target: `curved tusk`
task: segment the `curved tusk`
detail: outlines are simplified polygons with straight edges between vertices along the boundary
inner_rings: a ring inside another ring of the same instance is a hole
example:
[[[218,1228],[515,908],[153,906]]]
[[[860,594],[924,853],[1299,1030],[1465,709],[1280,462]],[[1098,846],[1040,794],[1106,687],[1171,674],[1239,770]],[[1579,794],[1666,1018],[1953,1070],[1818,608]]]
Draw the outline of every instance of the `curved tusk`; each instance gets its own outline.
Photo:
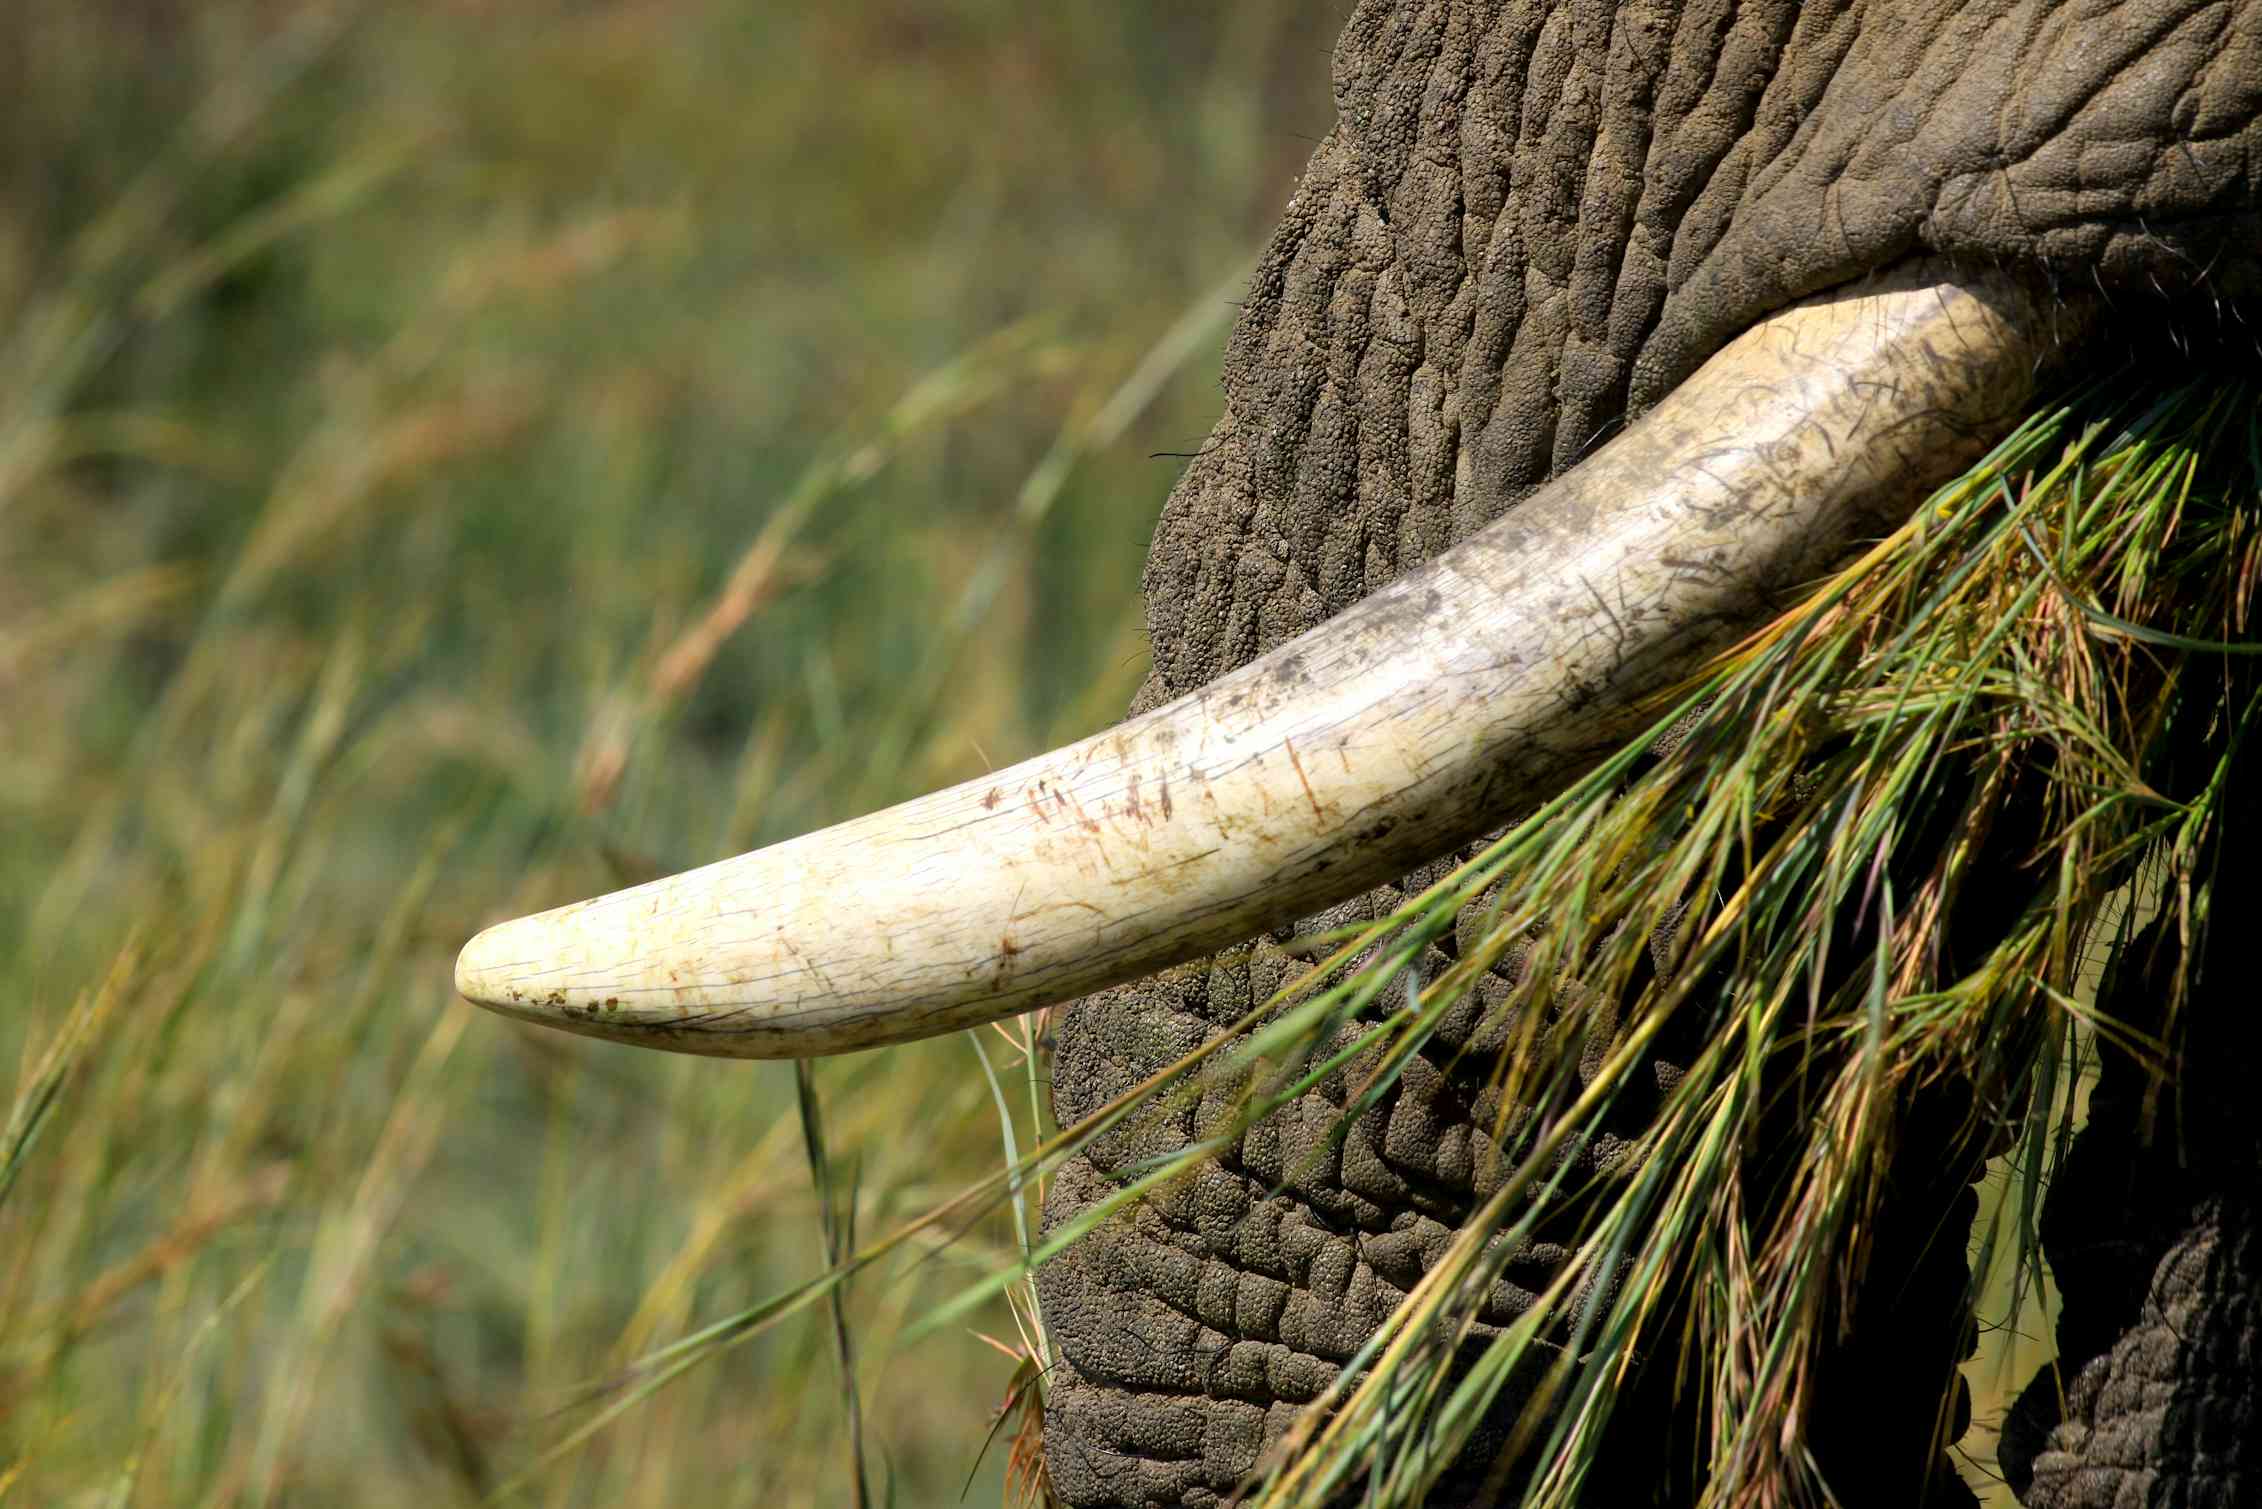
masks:
[[[2071,322],[2007,278],[1946,279],[1937,267],[1905,269],[1792,308],[1737,338],[1622,436],[1470,539],[1322,626],[1188,697],[1010,769],[735,859],[486,929],[461,952],[456,988],[481,1006],[578,1033],[680,1051],[742,1057],[807,1056],[921,1038],[1052,1004],[1187,960],[1346,898],[1485,831],[1558,789],[1643,725],[1645,701],[1754,627],[1862,539],[1887,532],[2023,417],[2041,367]]]

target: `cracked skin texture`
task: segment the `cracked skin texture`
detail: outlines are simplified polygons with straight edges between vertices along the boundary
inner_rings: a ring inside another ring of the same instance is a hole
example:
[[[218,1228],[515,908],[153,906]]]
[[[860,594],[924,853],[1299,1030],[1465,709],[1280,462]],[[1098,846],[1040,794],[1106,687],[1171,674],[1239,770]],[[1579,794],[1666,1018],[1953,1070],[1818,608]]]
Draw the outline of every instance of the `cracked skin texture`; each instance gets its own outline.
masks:
[[[1794,300],[1910,256],[1936,254],[2021,267],[2050,286],[2093,285],[2156,320],[2161,296],[2203,312],[2262,291],[2262,3],[1530,3],[1361,0],[1334,56],[1337,122],[1317,149],[1260,265],[1226,353],[1224,415],[1165,506],[1144,580],[1154,667],[1134,711],[1180,696],[1290,639],[1483,526],[1669,390],[1737,332]],[[1113,1220],[1041,1273],[1040,1297],[1059,1351],[1045,1443],[1055,1489],[1072,1505],[1215,1505],[1373,1330],[1498,1178],[1479,1051],[1466,1072],[1441,1060],[1484,1033],[1474,1004],[1397,1091],[1329,1145],[1344,1087],[1333,1083],[1258,1127],[1192,1181]],[[1902,1228],[1881,1234],[1872,1272],[1894,1274],[1894,1325],[1854,1333],[1830,1364],[1861,1413],[1808,1423],[1819,1459],[1848,1504],[1969,1503],[1931,1445],[1951,1362],[1966,1347],[1960,1246],[1925,1234],[1965,1228],[1974,1153],[1925,1151]],[[1079,1118],[1234,1019],[1299,967],[1268,938],[1214,959],[1076,1003],[1058,1021],[1054,1101],[1063,1122]],[[1089,1207],[1137,1162],[1192,1137],[1198,1106],[1133,1123],[1064,1168],[1047,1202],[1053,1224]],[[1690,1489],[1667,1466],[1689,1455],[1639,1397],[1629,1402],[1625,1478],[1589,1495],[1598,1504],[1684,1501]],[[1516,1315],[1565,1257],[1543,1239],[1512,1263],[1485,1319]],[[1440,871],[1435,867],[1295,928],[1379,915]],[[1439,1492],[1440,1503],[1483,1501],[1482,1462]],[[1496,1002],[1509,987],[1513,961],[1479,995]],[[1619,1150],[1607,1139],[1580,1156],[1600,1168]]]

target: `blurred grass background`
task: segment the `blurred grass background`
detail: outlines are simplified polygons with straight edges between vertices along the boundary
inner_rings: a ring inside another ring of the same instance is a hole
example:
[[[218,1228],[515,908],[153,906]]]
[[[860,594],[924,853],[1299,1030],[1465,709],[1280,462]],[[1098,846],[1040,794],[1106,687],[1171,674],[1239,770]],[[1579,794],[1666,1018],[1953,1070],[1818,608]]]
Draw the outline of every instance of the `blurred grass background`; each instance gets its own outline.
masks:
[[[476,1503],[584,1417],[583,1387],[686,1331],[810,1278],[825,1260],[790,1068],[655,1056],[522,1029],[452,1001],[453,950],[484,923],[772,841],[1016,758],[1114,719],[1144,671],[1137,570],[1163,494],[1215,417],[1215,369],[1238,280],[1330,117],[1326,61],[1339,15],[1279,0],[1133,6],[898,0],[799,8],[754,0],[447,0],[336,6],[301,0],[15,0],[0,27],[0,1061],[17,1071],[0,1145],[0,1505]],[[810,1310],[648,1400],[520,1497],[542,1504],[847,1504],[847,1428],[829,1321]],[[873,1489],[906,1505],[998,1502],[1004,1448],[975,1461],[1015,1367],[967,1333],[900,1344],[903,1327],[1012,1249],[1002,1213],[955,1244],[856,1283],[847,1298]],[[999,1164],[997,1108],[962,1038],[817,1066],[830,1148],[862,1233],[885,1231]],[[2033,1364],[2004,1365],[2006,1330],[1973,1366],[1983,1421]]]
[[[1329,119],[1326,58],[1337,19],[1282,0],[1130,7],[910,0],[804,7],[749,0],[451,0],[335,6],[286,0],[16,0],[0,23],[0,1054],[17,1078],[0,1150],[0,1504],[474,1503],[579,1419],[576,1390],[637,1355],[823,1269],[791,1068],[666,1057],[525,1030],[452,1001],[452,953],[484,923],[803,831],[1111,722],[1144,672],[1136,579],[1156,509],[1215,415],[1217,358],[1244,268]],[[812,1310],[658,1394],[521,1497],[542,1504],[847,1504],[844,1410],[828,1321]],[[965,1333],[898,1346],[904,1323],[1011,1250],[1002,1214],[956,1245],[858,1282],[848,1296],[874,1494],[911,1505],[998,1502],[1002,1450],[975,1462],[1014,1365]],[[886,1230],[999,1163],[998,1113],[965,1039],[818,1065],[828,1139],[863,1233]]]

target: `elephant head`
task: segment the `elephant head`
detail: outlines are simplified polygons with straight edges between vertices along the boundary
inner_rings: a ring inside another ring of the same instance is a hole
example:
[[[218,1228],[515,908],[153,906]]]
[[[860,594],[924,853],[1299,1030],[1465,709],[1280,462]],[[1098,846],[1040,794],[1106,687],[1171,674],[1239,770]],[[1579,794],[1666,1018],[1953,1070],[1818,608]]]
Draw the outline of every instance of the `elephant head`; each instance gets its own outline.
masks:
[[[752,855],[488,930],[464,949],[457,985],[482,1005],[577,1032],[700,1054],[782,1057],[876,1046],[1074,999],[1057,1032],[1056,1102],[1064,1123],[1102,1104],[1267,998],[1295,966],[1263,930],[1381,916],[1483,832],[1530,808],[1644,723],[1655,697],[1991,444],[2023,412],[2041,371],[2139,331],[2235,328],[2262,289],[2262,4],[2254,0],[1621,0],[1359,0],[1335,53],[1336,124],[1317,149],[1259,267],[1227,353],[1225,414],[1165,506],[1145,579],[1154,668],[1125,725],[1002,773]],[[1476,1094],[1428,1062],[1329,1148],[1331,1106],[1268,1122],[1186,1188],[1098,1231],[1040,1280],[1060,1358],[1047,1433],[1054,1483],[1073,1504],[1219,1503],[1404,1295],[1478,1193]],[[1914,1300],[1947,1318],[1843,1348],[1864,1419],[1834,1436],[1844,1501],[1900,1504],[1956,1491],[1930,1444],[1963,1260],[1932,1264],[1937,1202],[1901,1232]],[[1054,1184],[1055,1220],[1100,1200],[1132,1165],[1192,1132],[1162,1118],[1093,1145]],[[2073,1461],[2064,1481],[2095,1473],[2172,1473],[2169,1463]]]

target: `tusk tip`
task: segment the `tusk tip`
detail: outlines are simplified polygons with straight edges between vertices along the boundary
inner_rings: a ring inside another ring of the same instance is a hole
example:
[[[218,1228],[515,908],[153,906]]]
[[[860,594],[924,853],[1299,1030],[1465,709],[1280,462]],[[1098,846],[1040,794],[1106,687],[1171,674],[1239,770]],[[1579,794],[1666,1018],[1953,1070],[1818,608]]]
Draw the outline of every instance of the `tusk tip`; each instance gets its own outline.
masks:
[[[603,973],[574,968],[568,961],[581,953],[554,913],[543,913],[500,922],[477,933],[460,951],[455,968],[455,991],[467,1001],[500,1014],[549,1026],[583,1030],[588,1019],[601,1014],[604,998]]]
[[[494,924],[475,935],[460,950],[453,973],[456,992],[469,1003],[525,1023],[612,1042],[716,1056],[774,1056],[756,1034],[746,1033],[743,1004],[728,1003],[719,1011],[696,984],[677,984],[672,967],[657,973],[634,944],[602,919],[604,897]]]
[[[522,945],[534,941],[524,937],[526,919],[515,919],[483,929],[464,945],[456,962],[454,979],[456,992],[471,1003],[510,1015],[535,1016],[540,1014],[527,1009],[529,994],[524,984],[525,963],[512,964],[513,959],[522,961],[530,955]]]

